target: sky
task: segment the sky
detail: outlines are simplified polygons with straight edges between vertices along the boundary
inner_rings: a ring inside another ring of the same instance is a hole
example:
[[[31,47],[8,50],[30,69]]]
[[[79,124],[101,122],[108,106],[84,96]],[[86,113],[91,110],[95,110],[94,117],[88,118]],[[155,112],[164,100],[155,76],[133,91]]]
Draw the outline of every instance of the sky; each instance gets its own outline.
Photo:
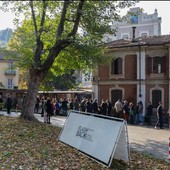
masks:
[[[158,17],[160,17],[162,18],[162,22],[161,26],[162,30],[162,35],[169,34],[170,34],[170,17],[169,13],[170,7],[170,1],[139,1],[141,2],[137,3],[135,7],[140,7],[144,9],[144,13],[151,14],[153,14],[155,9],[159,10],[158,11]],[[0,30],[8,28],[10,28],[14,29],[15,27],[13,23],[14,14],[10,13],[5,13],[1,11],[0,12]],[[126,12],[128,9],[124,10],[122,10],[121,13],[122,15],[126,14]]]

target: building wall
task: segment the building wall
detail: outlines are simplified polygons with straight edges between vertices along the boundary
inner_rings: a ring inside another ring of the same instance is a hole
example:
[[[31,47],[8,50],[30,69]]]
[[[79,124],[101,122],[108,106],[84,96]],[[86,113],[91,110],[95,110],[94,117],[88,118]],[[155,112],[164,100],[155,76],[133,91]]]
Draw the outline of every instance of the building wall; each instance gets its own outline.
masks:
[[[99,80],[103,80],[102,81],[110,79],[109,78],[109,67],[111,67],[107,64],[102,64],[104,65],[101,65],[98,67],[99,71],[98,72],[98,76]]]
[[[122,56],[123,62],[123,69],[124,67],[123,75],[110,75],[110,70],[111,64],[105,64],[100,66],[98,70],[98,75],[100,78],[96,84],[96,88],[98,86],[97,90],[98,88],[99,104],[102,99],[109,99],[114,106],[114,102],[119,98],[115,99],[113,95],[112,97],[111,91],[117,89],[122,91],[122,99],[129,101],[127,102],[132,102],[136,105],[140,100],[143,102],[144,108],[144,114],[146,114],[146,107],[148,102],[156,99],[152,99],[152,90],[160,90],[162,95],[161,100],[165,109],[165,114],[169,108],[169,78],[170,74],[169,69],[169,46],[163,46],[147,47],[147,46],[141,49],[141,53],[139,56],[139,49],[135,47],[130,49],[128,48],[122,49],[118,49],[113,52],[113,56],[118,57]],[[164,61],[162,65],[163,69],[163,73],[158,74],[154,74],[147,69],[153,67],[149,61],[148,63],[148,58],[156,57],[157,56],[164,57],[165,55]],[[154,109],[154,115],[156,118],[156,106]],[[141,56],[141,62],[138,61]]]
[[[137,22],[134,22],[131,20],[131,16],[126,16],[127,20],[125,20],[121,22],[113,21],[112,24],[113,29],[117,29],[116,36],[107,34],[104,38],[104,41],[109,42],[114,40],[121,39],[124,34],[128,34],[128,38],[133,38],[132,27],[136,27],[135,36],[136,37],[141,37],[141,33],[147,33],[147,36],[160,35],[161,35],[161,24],[162,20],[161,17],[158,17],[158,11],[155,9],[152,14],[148,14],[143,12],[139,12],[140,10],[139,6],[134,8],[129,8],[131,9],[127,12],[134,12],[138,17]]]
[[[125,79],[133,80],[137,78],[137,56],[132,54],[133,55],[129,55],[125,56]]]
[[[12,62],[7,60],[1,59],[0,62],[0,76],[1,80],[0,81],[6,90],[7,88],[8,90],[8,79],[12,79],[12,85],[11,87],[13,90],[14,86],[18,87],[19,75],[19,69],[17,68],[12,69],[12,70],[11,74],[12,73],[11,75],[10,72],[11,70],[7,68],[9,68],[9,62]],[[7,71],[9,70],[8,74],[5,74],[6,70]],[[15,73],[13,72],[14,70],[15,72]]]

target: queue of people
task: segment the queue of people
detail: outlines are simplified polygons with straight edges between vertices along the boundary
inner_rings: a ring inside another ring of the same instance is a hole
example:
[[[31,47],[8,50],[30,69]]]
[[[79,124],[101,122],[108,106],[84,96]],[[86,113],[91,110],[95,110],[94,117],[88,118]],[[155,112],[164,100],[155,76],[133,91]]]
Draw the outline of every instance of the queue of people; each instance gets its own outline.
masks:
[[[146,111],[143,110],[143,105],[142,101],[140,101],[136,104],[138,105],[136,107],[133,102],[127,103],[129,102],[125,101],[118,100],[115,104],[116,117],[122,118],[124,118],[128,123],[132,124],[136,124],[143,125],[144,123],[148,123],[146,124],[151,125],[151,117],[153,113],[153,107],[151,103],[152,102],[148,102],[147,106],[146,107]],[[155,124],[155,129],[158,129],[158,125],[160,129],[163,129],[163,116],[165,113],[164,108],[162,106],[162,102],[159,102],[157,109],[156,107],[157,120]],[[121,116],[122,114],[122,117]]]
[[[125,100],[123,101],[119,99],[116,101],[114,105],[108,100],[102,99],[101,103],[98,103],[97,99],[91,100],[93,99],[84,98],[81,100],[77,99],[79,98],[75,98],[67,99],[66,97],[58,99],[54,98],[51,98],[44,96],[41,99],[38,95],[36,100],[34,112],[37,113],[41,113],[41,116],[44,117],[44,122],[46,123],[50,123],[50,120],[51,116],[64,115],[66,116],[68,111],[71,110],[93,113],[121,118],[127,121],[128,122],[126,123],[144,125],[142,124],[146,123],[151,126],[151,117],[153,113],[153,107],[150,101],[147,105],[146,107],[146,111],[144,111],[142,101],[139,101],[136,106],[135,106],[133,102],[129,102]],[[163,116],[165,112],[161,102],[159,102],[157,109],[157,120],[155,124],[155,129],[159,129],[157,128],[163,129]],[[0,112],[1,110],[1,113],[4,106],[7,110],[7,114],[10,114],[13,103],[13,101],[10,95],[8,95],[4,103],[2,96],[0,94]]]
[[[127,121],[128,122],[126,123],[143,125],[145,123],[151,125],[151,116],[153,112],[153,108],[151,102],[148,102],[148,104],[146,107],[146,114],[145,116],[145,111],[143,109],[143,105],[142,101],[139,101],[136,106],[135,106],[133,102],[129,102],[125,100],[123,101],[119,99],[115,102],[114,107],[109,100],[102,99],[101,103],[99,104],[97,100],[97,99],[92,100],[92,99],[83,98],[82,100],[77,99],[79,98],[75,98],[67,99],[66,97],[58,99],[46,97],[44,96],[40,99],[38,95],[37,98],[35,106],[35,113],[39,113],[39,109],[41,112],[41,116],[44,117],[44,122],[46,123],[50,123],[50,117],[53,116],[62,115],[66,116],[68,111],[71,110],[93,113],[121,118]],[[157,129],[159,124],[161,130],[163,127],[163,108],[160,101],[158,108],[157,109],[157,117],[158,117],[157,121],[155,125],[155,129]]]
[[[127,100],[122,101],[119,99],[115,104],[114,108],[115,106],[116,117],[125,119],[128,122],[126,123],[134,124],[138,124],[143,125],[145,121],[145,117],[147,117],[148,113],[147,111],[146,116],[145,115],[145,111],[143,109],[143,105],[142,101],[139,101],[136,106],[135,106],[133,102],[129,102],[129,104]],[[147,123],[151,122],[150,121],[149,119]],[[151,111],[152,113],[152,110]]]
[[[79,111],[93,113],[106,115],[111,116],[112,105],[110,101],[109,100],[105,100],[103,99],[100,105],[98,104],[97,99],[92,100],[90,99],[82,98],[84,99],[80,100],[76,98],[67,99],[66,97],[58,99],[52,98],[51,99],[48,97],[44,96],[40,99],[38,95],[37,98],[35,106],[34,113],[40,113],[43,118],[44,116],[44,122],[46,123],[50,123],[50,117],[53,116],[62,115],[66,116],[68,111],[70,110],[74,110]]]

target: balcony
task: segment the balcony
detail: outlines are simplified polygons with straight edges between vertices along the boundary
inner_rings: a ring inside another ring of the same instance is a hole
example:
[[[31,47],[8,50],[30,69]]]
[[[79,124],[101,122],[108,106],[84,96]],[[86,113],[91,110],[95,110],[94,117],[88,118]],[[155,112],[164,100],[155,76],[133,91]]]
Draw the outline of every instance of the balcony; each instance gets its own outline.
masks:
[[[10,70],[5,70],[5,75],[16,75],[16,70],[14,70],[8,69]]]

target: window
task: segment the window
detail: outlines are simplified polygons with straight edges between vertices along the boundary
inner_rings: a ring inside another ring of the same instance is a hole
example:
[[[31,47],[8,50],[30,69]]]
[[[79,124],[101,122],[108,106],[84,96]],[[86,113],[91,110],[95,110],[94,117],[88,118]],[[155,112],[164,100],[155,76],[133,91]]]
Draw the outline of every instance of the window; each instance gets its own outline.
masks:
[[[163,72],[162,67],[163,61],[163,57],[154,57],[153,60],[153,71],[152,69],[153,73],[158,73],[159,74]]]
[[[8,79],[8,89],[13,89],[13,79]]]
[[[115,58],[117,59],[113,59],[111,63],[111,74],[122,74],[122,58]]]
[[[10,62],[8,67],[10,68],[8,69],[13,69],[13,64],[14,63]]]
[[[131,15],[130,21],[131,19],[131,24],[137,24],[138,22],[138,16],[134,16],[136,15],[132,16]]]
[[[129,39],[128,34],[125,34],[121,37],[124,39],[128,39],[128,37]]]
[[[147,37],[147,33],[141,33],[141,37]]]
[[[152,93],[152,104],[154,108],[158,108],[157,107],[160,101],[162,101],[162,91],[160,90],[153,90]]]

